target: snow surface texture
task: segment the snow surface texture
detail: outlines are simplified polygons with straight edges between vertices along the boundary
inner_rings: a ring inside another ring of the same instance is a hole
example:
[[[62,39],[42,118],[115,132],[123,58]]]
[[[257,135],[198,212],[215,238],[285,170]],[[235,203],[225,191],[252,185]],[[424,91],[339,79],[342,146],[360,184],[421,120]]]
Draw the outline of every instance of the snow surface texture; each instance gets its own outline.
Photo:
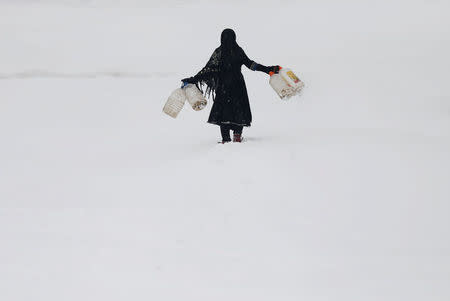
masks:
[[[5,301],[114,301],[118,300],[193,301],[221,301],[278,300],[289,301],[450,300],[450,91],[450,9],[448,1],[279,1],[265,2],[171,1],[0,1],[0,300]],[[179,86],[181,78],[193,75],[203,66],[218,43],[221,29],[232,26],[250,58],[266,65],[277,64],[292,68],[307,85],[302,97],[283,103],[269,85],[267,75],[244,70],[254,117],[253,127],[244,131],[247,143],[218,145],[219,128],[206,124],[211,102],[205,110],[196,113],[187,105],[175,121],[161,112],[169,93]]]

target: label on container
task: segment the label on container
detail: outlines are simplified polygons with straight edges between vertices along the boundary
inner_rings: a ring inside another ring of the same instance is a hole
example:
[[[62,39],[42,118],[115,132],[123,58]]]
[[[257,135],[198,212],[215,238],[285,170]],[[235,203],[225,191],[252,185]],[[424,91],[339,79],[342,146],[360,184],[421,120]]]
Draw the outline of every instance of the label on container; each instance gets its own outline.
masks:
[[[295,82],[293,83],[297,83],[301,80],[291,71],[289,71],[285,73]]]

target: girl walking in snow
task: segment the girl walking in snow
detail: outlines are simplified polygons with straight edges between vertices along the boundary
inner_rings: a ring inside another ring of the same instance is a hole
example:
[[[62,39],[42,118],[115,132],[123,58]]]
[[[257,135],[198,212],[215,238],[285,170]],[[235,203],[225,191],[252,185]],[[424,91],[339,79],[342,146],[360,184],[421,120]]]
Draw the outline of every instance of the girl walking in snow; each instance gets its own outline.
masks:
[[[267,73],[271,72],[278,73],[281,67],[277,66],[263,66],[249,59],[241,47],[237,44],[235,32],[231,29],[224,29],[221,35],[221,44],[213,53],[205,67],[193,77],[182,79],[183,85],[190,83],[195,84],[201,89],[205,84],[206,88],[205,94],[212,94],[214,102],[209,116],[208,123],[219,125],[222,137],[222,143],[231,142],[230,131],[233,130],[233,142],[242,142],[242,131],[244,126],[250,127],[252,120],[252,116],[246,86],[241,70],[241,66],[244,65],[252,71],[261,71]]]

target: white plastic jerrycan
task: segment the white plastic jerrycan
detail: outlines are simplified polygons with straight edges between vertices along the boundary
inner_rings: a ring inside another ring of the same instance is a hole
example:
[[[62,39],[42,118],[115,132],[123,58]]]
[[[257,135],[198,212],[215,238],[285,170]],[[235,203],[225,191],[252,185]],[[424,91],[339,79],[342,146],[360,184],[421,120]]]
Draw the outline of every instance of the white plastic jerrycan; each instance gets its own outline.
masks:
[[[193,84],[188,84],[183,88],[186,94],[186,98],[187,100],[195,111],[199,111],[205,108],[207,104],[207,101],[200,90]]]
[[[170,116],[174,118],[176,118],[183,107],[186,101],[186,94],[184,90],[185,89],[179,88],[172,92],[163,108],[163,112]]]
[[[270,79],[269,83],[279,96],[282,99],[291,97],[297,95],[303,90],[304,84],[295,74],[292,70],[288,68],[284,68],[280,67],[280,70],[278,74],[273,73],[275,72],[270,72]]]

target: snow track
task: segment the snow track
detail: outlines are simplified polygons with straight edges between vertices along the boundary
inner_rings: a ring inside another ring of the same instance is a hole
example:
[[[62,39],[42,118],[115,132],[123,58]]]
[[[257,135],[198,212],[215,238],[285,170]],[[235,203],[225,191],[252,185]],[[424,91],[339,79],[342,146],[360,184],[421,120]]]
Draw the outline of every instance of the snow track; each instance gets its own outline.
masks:
[[[173,73],[166,73],[162,72],[150,73],[128,72],[119,71],[99,72],[87,72],[73,73],[55,72],[47,71],[33,70],[7,74],[0,73],[0,79],[43,79],[47,78],[64,79],[87,79],[107,77],[118,78],[157,78],[173,76]]]

